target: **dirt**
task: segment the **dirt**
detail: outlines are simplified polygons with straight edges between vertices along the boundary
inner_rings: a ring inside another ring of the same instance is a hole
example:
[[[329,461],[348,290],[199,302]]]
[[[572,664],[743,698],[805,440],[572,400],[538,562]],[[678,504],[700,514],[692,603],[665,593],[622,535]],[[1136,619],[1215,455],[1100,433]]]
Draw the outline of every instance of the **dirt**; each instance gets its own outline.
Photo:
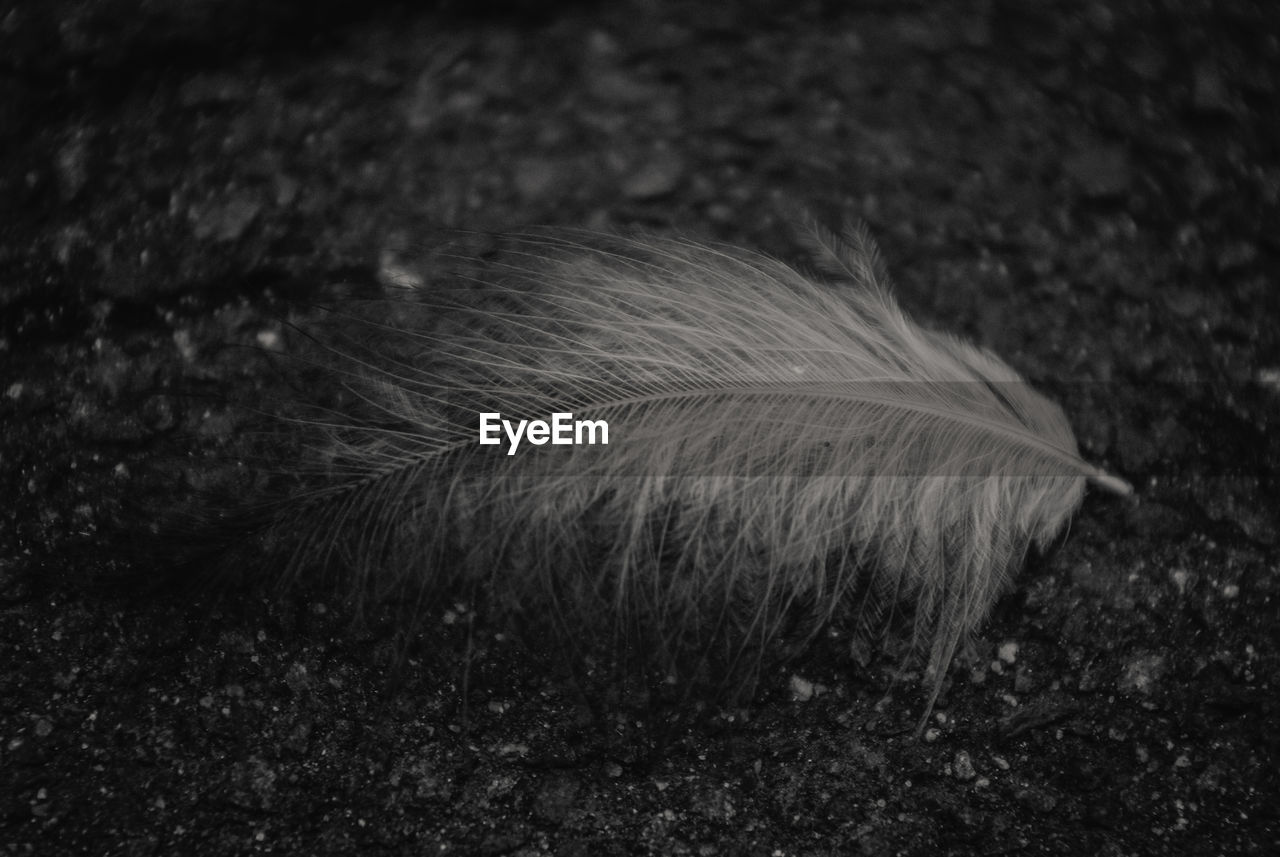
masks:
[[[1280,113],[1280,17],[1265,3],[890,3],[748,2],[285,4],[265,13],[245,0],[203,0],[171,7],[128,0],[64,1],[0,12],[0,646],[0,838],[9,853],[922,854],[946,853],[1265,854],[1280,850],[1277,412],[1280,405]],[[246,420],[227,400],[269,382],[260,351],[273,347],[291,306],[377,282],[440,227],[500,229],[536,224],[681,231],[797,258],[796,211],[864,219],[881,243],[903,304],[921,320],[989,346],[1064,405],[1087,456],[1134,483],[1136,503],[1091,494],[1061,545],[1030,562],[950,681],[923,739],[912,736],[924,695],[880,669],[856,670],[836,640],[768,677],[750,706],[682,711],[584,706],[570,682],[488,634],[479,664],[399,657],[395,636],[372,625],[354,631],[341,603],[253,590],[217,602],[114,585],[140,562],[120,536],[121,522],[199,491],[207,472],[240,460]]]

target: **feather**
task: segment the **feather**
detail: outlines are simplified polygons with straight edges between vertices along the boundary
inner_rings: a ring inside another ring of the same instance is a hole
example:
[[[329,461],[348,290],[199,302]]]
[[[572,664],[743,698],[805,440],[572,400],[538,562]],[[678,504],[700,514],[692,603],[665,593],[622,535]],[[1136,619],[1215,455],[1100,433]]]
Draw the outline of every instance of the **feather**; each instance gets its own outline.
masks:
[[[323,575],[360,600],[396,600],[414,617],[465,594],[499,620],[546,631],[576,647],[614,646],[666,671],[689,671],[690,663],[732,682],[783,646],[805,643],[834,621],[871,635],[900,613],[910,617],[911,639],[925,657],[935,693],[959,643],[978,627],[1031,546],[1051,544],[1081,502],[1086,482],[1124,494],[1128,485],[1081,460],[1065,414],[992,354],[910,322],[892,299],[880,257],[865,229],[839,236],[811,224],[807,242],[822,270],[848,282],[829,285],[762,254],[681,239],[544,232],[515,237],[493,258],[389,300],[342,305],[312,332],[311,362],[342,389],[328,410],[295,420],[311,441],[293,470],[302,487],[274,505],[262,543],[288,576]],[[536,443],[530,420],[553,422],[555,413],[607,424],[608,443]],[[479,443],[482,414],[507,420],[496,445]]]

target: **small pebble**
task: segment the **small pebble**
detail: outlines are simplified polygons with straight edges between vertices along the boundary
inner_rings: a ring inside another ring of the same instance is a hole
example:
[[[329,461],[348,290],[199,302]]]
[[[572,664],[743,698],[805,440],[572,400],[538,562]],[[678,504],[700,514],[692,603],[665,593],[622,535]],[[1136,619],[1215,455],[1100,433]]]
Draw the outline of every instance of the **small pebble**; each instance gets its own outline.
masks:
[[[1016,662],[1019,649],[1018,643],[1011,641],[1007,641],[999,646],[997,654],[999,659],[1005,663],[1011,665]]]
[[[216,204],[211,205],[194,214],[193,232],[197,239],[228,243],[236,241],[242,236],[257,217],[262,207],[258,201],[246,196],[241,196]]]
[[[55,167],[63,200],[69,202],[79,195],[89,179],[89,149],[87,132],[80,132],[57,152]]]
[[[1266,367],[1258,370],[1255,374],[1255,382],[1268,389],[1273,393],[1280,394],[1280,367]]]
[[[1146,695],[1151,694],[1167,669],[1167,661],[1162,655],[1154,654],[1137,656],[1127,663],[1118,682],[1119,688],[1123,691],[1134,692]]]
[[[679,184],[685,169],[684,160],[676,153],[669,150],[659,150],[622,183],[622,191],[625,196],[634,200],[645,200],[659,198],[673,192]]]
[[[798,675],[793,675],[790,680],[790,688],[793,702],[806,702],[826,692],[827,688],[823,685],[812,682]]]

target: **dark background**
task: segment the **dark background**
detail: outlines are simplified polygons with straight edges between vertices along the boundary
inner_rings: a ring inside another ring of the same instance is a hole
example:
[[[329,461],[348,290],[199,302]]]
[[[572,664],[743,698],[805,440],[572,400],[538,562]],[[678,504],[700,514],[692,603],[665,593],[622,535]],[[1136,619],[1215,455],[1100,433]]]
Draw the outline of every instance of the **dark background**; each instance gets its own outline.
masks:
[[[8,853],[922,854],[948,853],[1265,854],[1280,846],[1277,824],[1278,520],[1274,426],[1279,398],[1280,20],[1269,2],[672,2],[420,4],[101,0],[0,8],[0,837]],[[793,257],[797,205],[832,223],[860,216],[880,239],[904,305],[920,320],[988,345],[1064,404],[1088,457],[1134,482],[1136,505],[1092,494],[1061,547],[1026,569],[969,660],[955,668],[928,742],[910,736],[923,697],[912,685],[817,652],[766,680],[756,705],[694,717],[615,704],[591,714],[555,672],[517,663],[466,672],[457,664],[399,666],[388,634],[351,628],[340,605],[248,592],[237,607],[105,588],[128,565],[118,532],[133,510],[180,502],[240,454],[242,420],[226,399],[269,382],[253,347],[272,344],[287,304],[392,275],[436,227],[509,228],[535,223],[684,231]],[[821,693],[799,702],[788,691],[815,683]]]

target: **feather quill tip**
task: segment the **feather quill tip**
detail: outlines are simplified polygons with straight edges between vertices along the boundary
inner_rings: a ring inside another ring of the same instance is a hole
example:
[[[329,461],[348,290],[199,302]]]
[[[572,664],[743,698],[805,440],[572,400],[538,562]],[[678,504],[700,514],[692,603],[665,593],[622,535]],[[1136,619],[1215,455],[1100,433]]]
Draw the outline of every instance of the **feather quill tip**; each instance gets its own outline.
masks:
[[[1088,475],[1089,482],[1099,488],[1122,497],[1132,496],[1134,490],[1131,484],[1125,480],[1103,471],[1094,471]]]

